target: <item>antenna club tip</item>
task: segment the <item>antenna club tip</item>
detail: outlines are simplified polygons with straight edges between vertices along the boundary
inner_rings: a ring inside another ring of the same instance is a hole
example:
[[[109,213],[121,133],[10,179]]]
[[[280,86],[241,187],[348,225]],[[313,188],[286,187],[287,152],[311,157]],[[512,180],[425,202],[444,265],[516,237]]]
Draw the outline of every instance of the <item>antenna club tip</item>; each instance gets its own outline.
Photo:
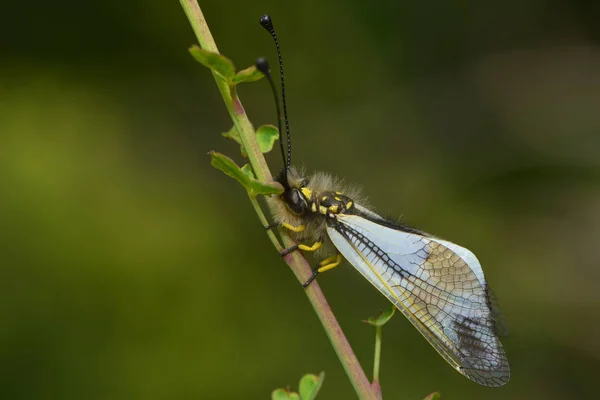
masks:
[[[259,21],[262,26],[270,32],[273,30],[273,26],[271,17],[269,15],[265,14],[264,14],[260,17]]]
[[[256,68],[266,76],[270,76],[270,70],[268,62],[265,58],[261,57],[256,60],[255,64]]]

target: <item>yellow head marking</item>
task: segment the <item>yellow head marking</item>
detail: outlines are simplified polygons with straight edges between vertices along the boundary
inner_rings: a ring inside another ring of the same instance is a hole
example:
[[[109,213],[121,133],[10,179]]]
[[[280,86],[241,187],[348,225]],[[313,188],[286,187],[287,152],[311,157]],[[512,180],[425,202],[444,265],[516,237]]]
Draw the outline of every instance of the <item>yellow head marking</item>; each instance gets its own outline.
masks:
[[[305,187],[304,187],[300,189],[302,193],[307,199],[311,199],[312,197],[312,190],[309,189]]]
[[[327,208],[323,206],[319,206],[319,212],[322,214],[326,215],[327,213]]]

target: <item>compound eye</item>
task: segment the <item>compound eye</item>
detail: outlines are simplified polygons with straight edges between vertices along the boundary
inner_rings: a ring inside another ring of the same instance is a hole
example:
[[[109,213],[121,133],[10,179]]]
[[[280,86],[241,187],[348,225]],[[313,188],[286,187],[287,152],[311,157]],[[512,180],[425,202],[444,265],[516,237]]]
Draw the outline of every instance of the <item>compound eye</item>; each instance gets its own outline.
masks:
[[[284,195],[284,200],[291,211],[296,214],[300,215],[304,214],[307,208],[307,203],[305,198],[299,189],[294,188],[287,191]]]

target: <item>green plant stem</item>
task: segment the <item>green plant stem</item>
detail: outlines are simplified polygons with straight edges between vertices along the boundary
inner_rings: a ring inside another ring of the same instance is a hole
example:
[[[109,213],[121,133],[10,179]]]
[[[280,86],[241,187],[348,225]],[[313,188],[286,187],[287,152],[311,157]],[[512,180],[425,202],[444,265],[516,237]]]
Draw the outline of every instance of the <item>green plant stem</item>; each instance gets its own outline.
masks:
[[[263,226],[270,225],[264,214],[257,199],[253,196],[249,196],[249,199]],[[266,231],[269,238],[279,253],[281,253],[284,249],[275,235],[272,229]]]
[[[320,287],[315,280],[304,290],[312,306],[319,318],[332,345],[360,399],[378,399],[377,393],[371,386],[366,375],[363,370],[328,303]],[[311,267],[304,256],[298,252],[293,252],[284,258],[296,276],[299,282],[306,282],[312,273]],[[282,234],[285,246],[290,247],[295,244],[285,233]]]
[[[213,72],[213,76],[221,93],[229,113],[241,139],[242,143],[248,154],[248,158],[256,176],[260,180],[266,182],[272,182],[272,176],[258,144],[255,132],[235,91],[232,92],[227,82],[224,78]],[[219,53],[218,49],[209,29],[203,14],[196,0],[179,0],[193,29],[201,47],[205,50],[210,51],[215,53]]]
[[[317,282],[313,282],[305,291],[306,294],[322,324],[348,376],[360,399],[379,399],[378,395],[371,385],[324,296]],[[217,74],[213,73],[215,80],[224,100],[230,115],[248,155],[249,161],[257,178],[264,182],[272,182],[272,176],[262,153],[259,148],[254,130],[235,91],[232,98],[232,92],[225,80]],[[179,0],[201,46],[206,50],[218,53],[218,49],[213,39],[203,14],[196,0]],[[311,267],[303,256],[298,252],[294,252],[283,257],[301,283],[306,281],[312,272]],[[266,219],[256,199],[250,199],[262,223],[266,225]],[[292,247],[295,243],[284,233],[282,237],[286,247]],[[276,247],[280,248],[272,232],[269,236]]]
[[[381,349],[382,327],[380,326],[376,326],[375,352],[374,357],[374,361],[373,380],[374,382],[379,381],[379,375],[380,359]]]
[[[373,372],[373,381],[372,386],[378,395],[379,398],[381,398],[381,389],[379,377],[380,363],[381,350],[382,332],[382,326],[376,326],[375,348]]]

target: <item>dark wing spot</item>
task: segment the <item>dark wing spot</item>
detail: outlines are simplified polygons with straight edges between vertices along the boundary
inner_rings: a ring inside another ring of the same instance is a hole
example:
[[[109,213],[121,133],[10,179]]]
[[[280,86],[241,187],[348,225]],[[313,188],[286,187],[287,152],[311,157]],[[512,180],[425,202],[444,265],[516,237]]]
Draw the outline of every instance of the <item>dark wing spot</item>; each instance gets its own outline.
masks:
[[[482,339],[482,335],[484,335],[486,331],[485,322],[482,318],[474,317],[469,317],[458,315],[456,319],[453,321],[455,330],[459,343],[459,347],[462,352],[474,358],[485,359],[489,351],[489,344],[486,344]]]

